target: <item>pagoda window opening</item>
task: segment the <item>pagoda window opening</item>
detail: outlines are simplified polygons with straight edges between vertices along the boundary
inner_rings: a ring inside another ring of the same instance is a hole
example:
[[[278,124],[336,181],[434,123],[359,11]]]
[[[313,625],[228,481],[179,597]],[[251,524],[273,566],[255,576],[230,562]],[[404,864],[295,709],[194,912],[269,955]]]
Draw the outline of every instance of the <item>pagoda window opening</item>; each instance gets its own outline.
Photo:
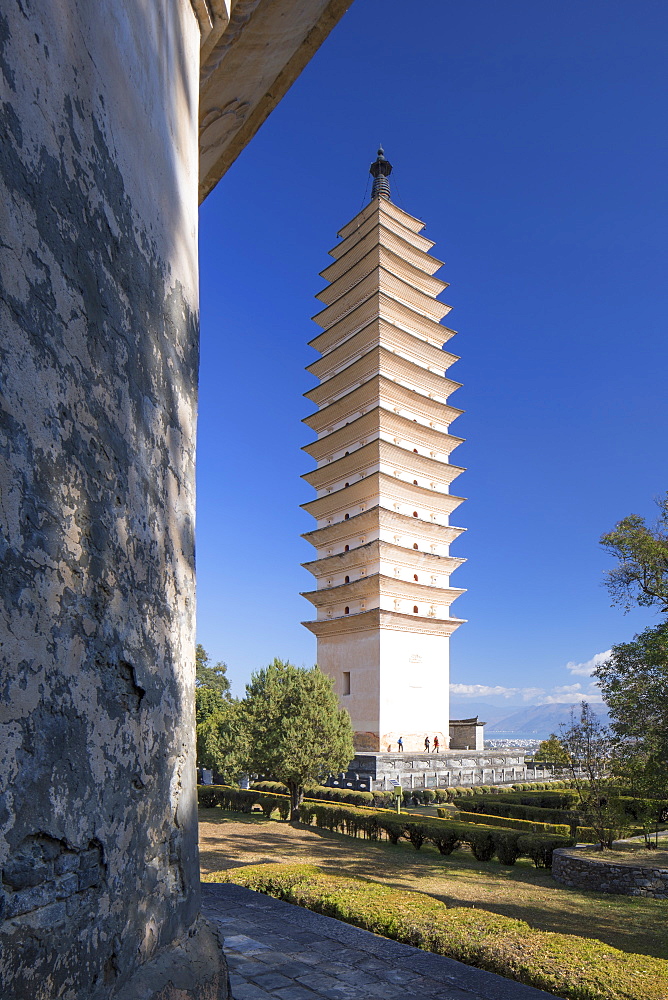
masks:
[[[414,574],[414,578],[413,576],[415,582],[418,582],[418,575],[416,574]]]
[[[416,518],[418,517],[418,512],[416,511],[414,511],[412,516]]]
[[[346,575],[344,581],[346,584],[350,583],[350,579],[349,575]]]
[[[344,489],[345,488],[349,487],[349,482],[346,482],[345,485]]]
[[[347,543],[344,548],[344,552],[348,552],[349,550],[349,546]]]
[[[343,671],[342,678],[343,676],[343,696],[350,695],[351,691],[350,682],[350,671]]]
[[[413,544],[413,549],[417,550],[418,548],[418,543],[416,542],[414,543]]]
[[[413,613],[417,614],[418,612],[418,606],[416,605],[414,606],[413,607]]]
[[[418,454],[418,449],[416,448],[414,448],[413,451],[416,454]]]
[[[350,452],[348,451],[346,451],[344,457],[345,457],[349,456]]]
[[[350,610],[348,606],[347,605],[344,609],[344,614],[348,615],[350,612]]]
[[[418,481],[417,480],[413,480],[413,485],[417,486],[418,485]],[[346,485],[348,485],[347,483]]]
[[[350,516],[349,512],[348,514],[347,512],[344,517],[344,520],[348,520]]]

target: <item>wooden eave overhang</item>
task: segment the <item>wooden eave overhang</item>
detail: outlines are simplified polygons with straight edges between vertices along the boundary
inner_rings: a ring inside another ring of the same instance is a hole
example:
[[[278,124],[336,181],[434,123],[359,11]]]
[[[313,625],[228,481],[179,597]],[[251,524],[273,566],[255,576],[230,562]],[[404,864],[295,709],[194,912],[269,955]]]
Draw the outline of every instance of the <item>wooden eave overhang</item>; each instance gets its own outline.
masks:
[[[381,245],[377,243],[359,260],[347,270],[316,294],[316,298],[327,305],[331,305],[350,289],[373,271],[381,268],[417,290],[434,299],[448,287],[448,283],[428,275],[399,256]]]
[[[308,472],[301,477],[316,489],[324,489],[344,479],[362,475],[372,466],[382,463],[390,466],[408,477],[415,475],[449,485],[466,469],[447,462],[417,453],[382,439],[376,438],[363,446],[342,457]]]
[[[320,406],[339,397],[354,389],[360,383],[378,375],[383,375],[390,381],[401,383],[409,383],[408,388],[417,393],[427,396],[430,392],[445,400],[457,389],[461,387],[461,383],[456,382],[437,372],[431,371],[381,346],[374,348],[330,378],[303,394],[305,398]]]
[[[449,606],[467,590],[459,588],[441,588],[409,581],[404,581],[398,578],[380,574],[374,574],[357,579],[347,584],[301,593],[301,595],[316,607],[323,607],[352,600],[379,596],[445,605]]]
[[[465,562],[464,558],[429,553],[395,544],[379,539],[375,539],[370,542],[343,552],[302,563],[302,567],[318,579],[353,568],[382,560],[395,562],[413,572],[439,573],[449,575]]]
[[[440,619],[388,611],[377,608],[336,618],[301,622],[305,627],[319,638],[324,638],[367,631],[376,631],[380,628],[404,632],[440,635],[448,638],[466,620],[456,618]]]
[[[403,226],[408,232],[419,233],[426,227],[424,222],[401,209],[389,199],[377,198],[372,200],[336,233],[341,239],[345,239],[359,229],[366,221],[377,213],[392,219]]]
[[[329,256],[338,259],[343,256],[362,239],[377,226],[381,225],[415,248],[425,253],[429,252],[434,247],[434,242],[421,235],[408,230],[394,219],[379,213],[367,217],[364,222],[360,224],[359,228],[337,245],[328,251]]]
[[[449,454],[465,440],[445,432],[427,427],[408,418],[394,413],[382,407],[378,406],[328,435],[306,445],[301,448],[315,460],[319,461],[330,453],[345,449],[348,445],[360,447],[360,439],[384,433],[401,435],[402,439],[409,441],[412,446],[419,445],[426,447],[433,445],[444,454]]]
[[[396,406],[420,416],[425,420],[437,422],[448,426],[465,411],[430,397],[419,394],[381,375],[376,375],[355,389],[306,417],[302,421],[316,433],[320,434],[329,426],[339,422],[349,415],[353,415],[363,409],[379,405],[389,409]]]
[[[407,331],[384,319],[377,317],[330,352],[306,366],[306,370],[322,381],[327,380],[373,347],[383,347],[422,366],[447,371],[450,366],[460,359],[457,355],[447,352],[418,334]]]
[[[426,487],[416,486],[381,472],[374,472],[363,479],[351,484],[352,486],[318,497],[299,506],[317,519],[333,516],[338,513],[349,511],[353,507],[363,503],[373,506],[383,498],[387,503],[395,502],[422,507],[432,512],[449,515],[463,502],[465,498],[432,490]]]
[[[402,236],[388,229],[381,220],[373,227],[355,244],[350,247],[347,252],[320,272],[320,276],[328,282],[332,282],[345,273],[375,245],[384,246],[426,274],[432,275],[442,267],[444,263],[410,243]]]
[[[192,0],[192,7],[200,28],[199,158],[200,202],[207,196],[281,99],[350,5],[351,0],[246,0]]]
[[[414,312],[437,323],[451,311],[452,307],[433,298],[401,279],[383,267],[378,266],[368,273],[356,284],[350,288],[333,303],[310,318],[325,330],[334,325],[354,310],[364,301],[383,292],[388,298],[396,300]]]
[[[467,529],[412,517],[376,504],[357,514],[353,515],[347,520],[342,520],[304,533],[301,537],[317,548],[347,540],[358,534],[363,535],[371,531],[385,529],[408,533],[413,532],[434,542],[450,544]]]
[[[309,345],[325,356],[351,337],[373,320],[380,319],[392,324],[409,333],[423,337],[439,348],[456,334],[455,331],[432,319],[417,312],[402,302],[382,292],[376,291],[340,320],[309,341]]]

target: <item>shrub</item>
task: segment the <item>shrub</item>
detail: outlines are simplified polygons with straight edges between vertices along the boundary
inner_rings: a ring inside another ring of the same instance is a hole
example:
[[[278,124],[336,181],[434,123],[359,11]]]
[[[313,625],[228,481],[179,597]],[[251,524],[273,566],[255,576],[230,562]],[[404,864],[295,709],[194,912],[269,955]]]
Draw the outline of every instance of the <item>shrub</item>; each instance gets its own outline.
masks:
[[[406,832],[411,843],[416,850],[420,849],[427,838],[427,829],[425,825],[421,823],[411,822],[406,824]]]
[[[378,818],[378,827],[385,833],[392,844],[397,844],[399,840],[404,834],[405,829],[404,824],[398,816],[395,820],[390,816]]]
[[[519,844],[519,840],[520,834],[513,831],[495,831],[494,838],[495,851],[498,859],[503,865],[514,865],[521,852]]]
[[[417,851],[427,842],[433,843],[442,854],[449,854],[461,843],[468,844],[477,860],[488,862],[500,849],[506,859],[510,856],[509,835],[514,832],[505,828],[500,830],[450,819],[418,819],[410,815],[398,816],[389,811],[363,809],[331,803],[321,803],[310,800],[304,802],[300,808],[300,818],[305,824],[315,823],[318,827],[353,836],[365,836],[377,840],[383,833],[394,845],[402,838],[410,841]],[[522,849],[523,835],[517,832],[515,842],[518,847],[518,854],[525,854],[533,859],[535,864],[541,864],[545,858],[551,859],[553,847],[572,846],[573,840],[566,837],[534,835],[527,843],[527,850]],[[541,842],[545,842],[545,851],[540,855],[538,848]],[[514,863],[506,860],[506,864]]]
[[[476,860],[485,862],[491,860],[495,852],[495,842],[494,838],[489,830],[481,829],[477,829],[471,834],[469,834],[468,841],[472,853]]]
[[[428,805],[436,800],[436,794],[434,790],[427,788],[423,790],[422,795],[423,801],[425,805]]]
[[[442,855],[449,855],[460,846],[460,842],[457,829],[448,825],[442,824],[437,827],[434,823],[429,832],[429,841],[434,844]]]
[[[290,794],[287,786],[281,782],[266,780],[268,781],[257,781],[252,783],[252,789],[255,790],[267,792],[273,794]]]
[[[198,793],[198,806],[205,808],[210,808],[215,807],[218,803],[218,799],[216,790],[214,786],[199,785],[197,789]]]
[[[266,864],[239,868],[203,876],[204,880],[233,882],[350,923],[376,933],[490,971],[569,1000],[664,1000],[668,993],[668,963],[656,958],[625,953],[596,940],[534,929],[524,921],[482,910],[465,907],[449,907],[433,897],[363,880],[329,875],[310,865]]]
[[[557,848],[567,846],[564,842],[564,838],[556,837],[552,838],[526,834],[520,836],[518,842],[520,853],[529,857],[533,860],[535,867],[540,868],[550,868],[552,864],[552,859],[553,851]]]
[[[534,833],[548,835],[555,835],[567,837],[571,837],[571,830],[569,824],[552,824],[504,817],[492,814],[472,813],[463,810],[458,814],[461,821],[469,823],[480,823],[490,826],[516,830],[527,833]],[[448,817],[448,811],[444,809],[438,809],[438,815],[444,818]]]

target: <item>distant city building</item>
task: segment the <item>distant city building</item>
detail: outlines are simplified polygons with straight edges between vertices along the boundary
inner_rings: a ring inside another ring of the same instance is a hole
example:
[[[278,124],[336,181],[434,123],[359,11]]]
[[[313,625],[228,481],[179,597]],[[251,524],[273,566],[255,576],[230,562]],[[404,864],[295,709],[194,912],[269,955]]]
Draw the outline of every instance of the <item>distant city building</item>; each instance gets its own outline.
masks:
[[[317,619],[303,623],[318,637],[318,666],[333,677],[340,704],[351,712],[357,750],[393,751],[402,736],[405,751],[424,749],[426,735],[446,749],[449,735],[449,638],[462,620],[451,616],[450,605],[464,591],[450,587],[450,575],[464,560],[450,555],[449,546],[465,530],[450,525],[450,516],[463,499],[450,493],[450,485],[463,470],[449,461],[461,439],[450,434],[449,427],[461,411],[448,404],[449,396],[460,386],[444,374],[458,358],[442,348],[456,333],[439,322],[451,309],[436,298],[448,285],[433,276],[443,263],[428,254],[434,243],[420,234],[425,224],[396,206],[390,199],[390,165],[381,149],[370,169],[373,179],[371,201],[338,233],[342,241],[329,253],[336,260],[321,273],[329,284],[318,296],[325,306],[314,318],[323,330],[310,342],[322,355],[306,369],[320,380],[306,395],[319,409],[304,421],[318,436],[305,450],[318,464],[305,478],[318,495],[303,506],[316,520],[317,527],[304,536],[316,549],[316,559],[305,564],[316,579],[316,589],[303,595],[317,608]]]

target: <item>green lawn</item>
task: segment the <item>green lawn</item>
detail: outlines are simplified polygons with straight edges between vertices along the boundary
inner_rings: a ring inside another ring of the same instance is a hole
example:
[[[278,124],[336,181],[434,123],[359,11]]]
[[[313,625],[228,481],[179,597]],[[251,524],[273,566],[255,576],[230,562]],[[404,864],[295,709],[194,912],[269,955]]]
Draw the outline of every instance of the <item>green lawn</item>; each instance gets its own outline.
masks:
[[[596,938],[622,950],[668,959],[668,901],[608,895],[566,888],[553,880],[549,871],[535,869],[529,861],[520,860],[513,867],[478,862],[464,849],[444,857],[427,844],[418,853],[407,843],[378,843],[262,818],[261,813],[247,816],[215,809],[200,809],[200,851],[202,871],[207,873],[245,864],[276,862],[308,862],[334,874],[360,876],[403,889],[420,890],[452,906],[471,906],[525,920],[535,928]]]

